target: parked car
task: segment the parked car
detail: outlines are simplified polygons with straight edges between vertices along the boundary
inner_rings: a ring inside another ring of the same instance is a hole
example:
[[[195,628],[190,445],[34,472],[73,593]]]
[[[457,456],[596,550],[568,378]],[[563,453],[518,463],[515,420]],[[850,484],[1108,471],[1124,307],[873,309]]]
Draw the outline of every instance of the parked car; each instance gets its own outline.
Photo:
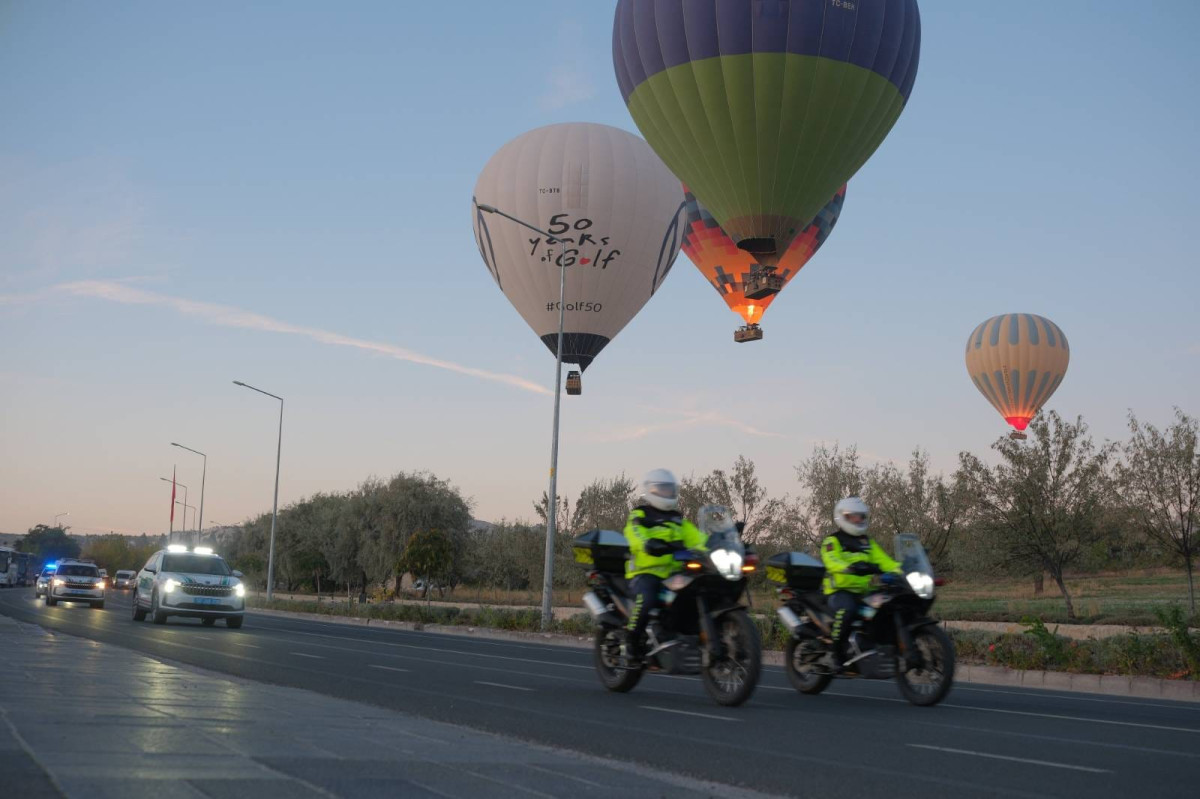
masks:
[[[57,568],[46,589],[45,598],[47,606],[55,606],[59,601],[88,603],[94,608],[103,608],[105,597],[105,583],[98,568],[93,564],[71,560],[59,561]]]
[[[207,547],[196,547],[190,551],[184,545],[171,545],[151,556],[138,575],[132,606],[133,621],[142,621],[148,614],[156,624],[164,624],[169,616],[201,618],[203,624],[210,626],[222,618],[229,628],[241,628],[244,619],[245,593],[241,572],[232,570],[224,560]]]

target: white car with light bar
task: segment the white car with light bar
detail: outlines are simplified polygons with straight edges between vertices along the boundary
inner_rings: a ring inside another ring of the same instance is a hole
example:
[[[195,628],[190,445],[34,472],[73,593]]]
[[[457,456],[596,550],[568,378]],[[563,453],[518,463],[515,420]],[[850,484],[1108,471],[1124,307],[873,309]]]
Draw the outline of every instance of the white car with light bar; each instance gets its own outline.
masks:
[[[173,544],[151,556],[137,576],[132,603],[132,619],[140,622],[149,615],[155,624],[164,624],[169,616],[200,618],[203,624],[210,626],[222,618],[229,628],[240,628],[243,623],[245,605],[242,573],[231,569],[225,561],[210,548],[197,546],[191,549],[183,545]]]
[[[66,559],[59,562],[56,570],[46,585],[45,600],[47,606],[54,606],[61,602],[78,602],[87,603],[96,608],[103,608],[105,597],[105,582],[98,569],[94,564]]]

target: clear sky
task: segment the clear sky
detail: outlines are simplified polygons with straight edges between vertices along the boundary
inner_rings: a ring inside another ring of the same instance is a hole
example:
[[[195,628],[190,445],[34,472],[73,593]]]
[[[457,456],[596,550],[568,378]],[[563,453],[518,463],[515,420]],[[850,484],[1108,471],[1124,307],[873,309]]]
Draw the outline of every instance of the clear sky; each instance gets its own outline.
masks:
[[[205,520],[234,523],[270,508],[278,405],[230,383],[240,379],[286,397],[280,503],[402,470],[428,469],[463,488],[480,518],[527,517],[546,484],[554,360],[496,288],[473,245],[468,205],[476,176],[495,149],[525,130],[557,121],[595,121],[635,130],[617,89],[610,56],[613,1],[551,0],[424,2],[71,3],[9,0],[0,11],[0,531],[20,531],[66,510],[75,531],[165,532],[172,466],[197,500],[201,459],[168,445],[174,440],[209,453]],[[1087,418],[1099,438],[1122,436],[1127,409],[1162,424],[1175,404],[1200,413],[1199,273],[1200,3],[1160,2],[922,0],[922,64],[909,105],[879,151],[850,183],[843,215],[827,244],[765,316],[763,342],[734,344],[736,318],[683,255],[662,289],[587,371],[584,396],[564,398],[560,488],[572,496],[591,478],[664,466],[698,474],[748,455],[774,493],[796,491],[793,467],[820,441],[854,443],[871,459],[904,459],[915,444],[928,448],[938,469],[952,469],[959,450],[983,452],[1007,427],[968,380],[961,351],[974,325],[997,312],[1034,312],[1053,318],[1071,338],[1071,369],[1048,407]]]

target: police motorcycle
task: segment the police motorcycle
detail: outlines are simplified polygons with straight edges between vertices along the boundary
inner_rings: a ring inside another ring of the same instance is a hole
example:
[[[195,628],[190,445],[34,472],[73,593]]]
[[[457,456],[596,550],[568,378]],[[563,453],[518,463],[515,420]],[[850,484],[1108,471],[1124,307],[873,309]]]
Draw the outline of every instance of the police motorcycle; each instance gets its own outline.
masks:
[[[582,599],[597,624],[594,642],[594,664],[601,682],[609,691],[625,693],[633,689],[647,671],[678,675],[700,675],[707,693],[721,706],[738,706],[750,698],[760,677],[761,645],[758,630],[741,599],[746,595],[747,577],[758,569],[758,556],[740,540],[741,525],[730,522],[720,530],[700,529],[709,534],[707,553],[679,549],[672,554],[684,568],[664,581],[661,607],[652,611],[647,628],[646,654],[640,662],[629,661],[621,652],[622,635],[635,605],[633,594],[624,575],[629,548],[623,533],[609,530],[593,530],[573,540],[574,560],[588,569],[589,590]]]
[[[901,694],[915,706],[932,706],[944,699],[952,686],[956,656],[953,643],[929,612],[934,600],[936,581],[926,552],[914,534],[897,535],[894,554],[905,575],[876,575],[873,590],[863,598],[846,647],[847,665],[840,677],[875,679],[896,679]],[[818,694],[827,688],[834,676],[828,667],[832,645],[831,631],[834,613],[827,608],[821,586],[825,571],[822,562],[801,552],[783,552],[767,561],[767,579],[778,585],[777,592],[782,603],[776,614],[791,634],[785,653],[785,669],[794,689],[805,694]]]

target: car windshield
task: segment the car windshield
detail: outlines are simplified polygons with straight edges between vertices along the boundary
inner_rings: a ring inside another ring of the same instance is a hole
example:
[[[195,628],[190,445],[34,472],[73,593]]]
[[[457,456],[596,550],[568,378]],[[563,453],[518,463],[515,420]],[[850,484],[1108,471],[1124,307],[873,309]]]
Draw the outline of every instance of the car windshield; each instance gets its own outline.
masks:
[[[118,578],[129,578],[135,575],[132,571],[121,570],[117,572],[115,576]]]
[[[165,556],[163,562],[162,571],[170,572],[229,576],[231,572],[224,560],[216,556],[197,555],[188,553],[172,553]]]
[[[61,576],[84,577],[94,577],[98,576],[98,571],[94,566],[80,565],[65,565],[58,568],[57,574]]]

